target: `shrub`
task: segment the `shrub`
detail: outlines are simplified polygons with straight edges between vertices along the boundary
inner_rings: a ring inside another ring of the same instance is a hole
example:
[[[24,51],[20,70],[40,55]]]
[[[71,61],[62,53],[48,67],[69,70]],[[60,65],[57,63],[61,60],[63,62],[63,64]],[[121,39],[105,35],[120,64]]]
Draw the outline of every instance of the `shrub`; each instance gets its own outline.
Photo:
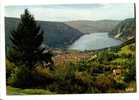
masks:
[[[108,92],[107,91],[108,89],[112,87],[113,81],[112,79],[103,75],[99,75],[101,76],[98,76],[94,82],[94,86],[102,93]]]
[[[6,60],[6,78],[8,81],[8,77],[9,78],[11,74],[14,69],[15,67],[16,69],[16,65],[8,60],[7,58]]]
[[[80,61],[78,67],[79,65],[79,69],[77,70],[82,71],[88,70],[91,66],[89,62],[86,61],[88,60],[82,60]]]
[[[128,86],[127,83],[123,82],[114,82],[112,86],[113,88],[118,89],[123,89],[123,90]]]
[[[92,82],[92,76],[91,76],[85,71],[83,72],[76,72],[75,75],[75,80],[82,82],[82,84],[87,84],[89,86]]]
[[[108,66],[110,65],[96,63],[94,63],[96,62],[92,63],[92,65],[90,69],[89,70],[89,74],[90,72],[92,76],[106,72],[110,71],[112,68],[112,66]]]
[[[67,69],[66,78],[70,77],[70,78],[75,76],[75,73],[77,69],[77,65],[72,63],[69,63],[66,67]]]
[[[124,81],[129,82],[132,80],[136,80],[136,68],[135,59],[129,59],[129,61],[125,63],[127,64],[125,65],[127,69],[127,70],[124,74]]]
[[[131,66],[131,67],[128,72],[127,71],[124,75],[124,81],[129,82],[133,80],[136,80],[136,70],[134,66]]]
[[[131,51],[135,51],[136,49],[135,45],[130,45],[129,47]]]
[[[30,86],[32,84],[31,73],[28,69],[29,68],[24,67],[24,66],[20,67],[16,67],[12,73],[11,72],[11,76],[8,80],[8,83],[13,86],[15,87],[19,87],[22,88]]]
[[[59,84],[54,86],[58,86],[55,88],[57,88],[57,92],[60,93],[91,93],[93,91],[92,87],[93,89],[92,84],[92,77],[88,74],[86,73],[88,72],[77,72],[79,71],[74,72],[74,73],[70,78],[69,74],[67,78],[67,75],[64,81],[56,82]]]
[[[103,73],[104,71],[104,67],[100,64],[96,64],[98,65],[94,65],[91,70],[92,75],[94,73]]]
[[[48,69],[49,68],[36,68],[37,73],[34,74],[37,76],[39,76],[44,78],[44,85],[43,82],[40,83],[42,86],[53,92],[60,93],[73,93],[75,91],[74,88],[73,83],[72,83],[75,76],[75,71],[76,73],[77,67],[76,68],[75,64],[71,63],[67,63],[63,65],[57,65],[53,71]]]
[[[98,62],[103,63],[110,61],[117,57],[117,55],[113,52],[107,51],[109,50],[105,50],[97,53],[98,58],[97,59]]]

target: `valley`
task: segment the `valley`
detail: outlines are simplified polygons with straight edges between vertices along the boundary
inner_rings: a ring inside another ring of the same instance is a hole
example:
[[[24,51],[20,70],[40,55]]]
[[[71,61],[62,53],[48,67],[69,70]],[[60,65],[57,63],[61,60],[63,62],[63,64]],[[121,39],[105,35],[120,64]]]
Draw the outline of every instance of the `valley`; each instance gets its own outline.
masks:
[[[111,32],[112,30],[120,21],[110,20],[101,20],[99,21],[80,21],[58,22],[42,21],[38,21],[38,23],[41,27],[44,32],[44,37],[43,44],[51,48],[65,48],[70,47],[68,46],[74,43],[74,42],[82,36],[86,34],[98,32]],[[11,35],[9,35],[12,30],[13,29],[17,27],[19,20],[20,19],[7,17],[5,19],[5,31],[6,33],[5,38],[6,42],[6,46],[10,46],[12,45],[10,40],[9,37]]]
[[[136,49],[135,28],[133,20],[129,23],[128,21],[118,21],[102,20],[104,21],[86,22],[82,21],[68,22],[57,22],[39,21],[36,22],[41,25],[41,27],[44,31],[44,36],[43,45],[47,47],[53,53],[52,59],[54,63],[51,67],[45,66],[39,63],[36,64],[34,68],[30,71],[25,67],[18,67],[22,65],[14,63],[10,60],[10,56],[9,50],[6,51],[7,55],[6,56],[6,73],[7,95],[15,95],[38,94],[68,94],[91,93],[132,93],[137,91],[136,88]],[[19,19],[11,18],[5,18],[6,44],[6,49],[11,49],[12,44],[9,38],[11,30],[15,28],[18,24]],[[30,75],[29,78],[26,79],[26,75]],[[119,33],[123,35],[117,36]],[[12,51],[17,56],[18,54]]]

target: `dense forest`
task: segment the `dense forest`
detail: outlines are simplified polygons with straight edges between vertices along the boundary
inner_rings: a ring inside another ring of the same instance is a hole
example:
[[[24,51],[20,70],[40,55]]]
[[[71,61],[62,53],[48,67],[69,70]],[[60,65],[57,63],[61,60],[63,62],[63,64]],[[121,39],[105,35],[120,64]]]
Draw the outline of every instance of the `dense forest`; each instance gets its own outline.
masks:
[[[37,94],[64,94],[87,93],[115,93],[136,92],[136,56],[135,29],[135,20],[129,21],[122,21],[114,27],[112,33],[109,35],[115,37],[115,35],[119,34],[119,30],[123,34],[125,38],[123,43],[119,46],[111,47],[103,49],[97,50],[81,51],[64,49],[58,48],[54,48],[49,51],[42,47],[41,44],[44,37],[45,31],[39,31],[44,29],[42,23],[40,28],[30,13],[26,9],[23,15],[22,15],[17,28],[10,28],[14,31],[9,32],[11,41],[14,44],[9,49],[6,56],[6,74],[7,94],[12,95]],[[74,34],[79,33],[78,37],[81,35],[79,31],[75,30],[71,31],[67,29],[70,35],[74,31]],[[52,31],[55,24],[48,28]],[[59,26],[62,28],[64,27],[69,28],[69,26]],[[9,29],[9,27],[6,25],[5,29]],[[119,35],[117,39],[121,39]],[[128,35],[123,33],[128,32]],[[61,29],[57,32],[62,31]],[[30,31],[30,34],[27,32]]]

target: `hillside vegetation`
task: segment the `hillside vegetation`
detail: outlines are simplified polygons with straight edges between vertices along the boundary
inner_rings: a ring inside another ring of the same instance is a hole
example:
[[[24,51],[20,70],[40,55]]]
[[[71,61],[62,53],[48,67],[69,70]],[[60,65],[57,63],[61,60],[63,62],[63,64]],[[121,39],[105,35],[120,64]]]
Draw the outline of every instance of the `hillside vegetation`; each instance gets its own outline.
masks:
[[[114,37],[115,38],[119,39],[123,41],[127,41],[128,39],[135,38],[136,31],[136,27],[135,23],[136,25],[135,20],[134,18],[128,18],[130,19],[126,19],[122,21],[114,28],[110,34],[110,36]]]
[[[47,45],[52,48],[65,48],[72,44],[76,40],[81,36],[87,33],[102,32],[108,32],[112,31],[112,29],[121,21],[109,20],[102,20],[98,21],[80,21],[62,22],[57,22],[41,21],[37,21],[40,25],[42,29],[44,32],[44,39],[43,44]],[[6,17],[5,20],[5,29],[6,35],[5,33],[6,44],[7,48],[9,46],[11,46],[11,42],[9,38],[9,35],[13,28],[14,29],[18,25],[19,19],[15,18]]]
[[[23,15],[21,15],[21,19],[20,23],[16,29],[15,28],[17,25],[19,20],[17,19],[6,18],[6,47],[9,47],[9,51],[6,54],[6,76],[7,94],[10,95],[40,94],[68,94],[91,93],[130,93],[136,92],[136,50],[135,31],[135,27],[132,19],[123,21],[116,27],[114,33],[109,35],[122,40],[123,42],[121,45],[98,50],[81,51],[71,50],[65,49],[66,46],[70,44],[82,35],[85,34],[72,27],[60,22],[51,22],[35,21],[33,17],[26,8]],[[47,45],[51,47],[51,51],[46,49],[42,47],[42,43]],[[44,36],[42,31],[41,33],[39,26],[36,24],[39,23],[44,31]],[[10,42],[12,42],[14,46],[10,48]],[[8,39],[10,33],[11,35],[10,41]],[[119,31],[121,35],[117,35]],[[15,30],[11,32],[10,30]],[[43,42],[43,37],[45,38]]]
[[[84,34],[85,33],[83,33],[78,30],[74,28],[69,26],[62,22],[57,22],[41,21],[37,21],[37,22],[41,27],[44,32],[44,37],[43,44],[44,44],[52,48],[65,48],[70,45],[81,36]],[[7,47],[12,45],[10,44],[12,43],[9,38],[9,35],[11,31],[17,27],[19,20],[19,19],[14,18],[10,18],[6,17],[5,20],[5,27],[6,37],[5,35],[6,41],[6,45]]]
[[[35,79],[32,83],[32,87],[24,88],[15,88],[10,86],[14,86],[12,81],[17,81],[12,77],[8,77],[7,80],[7,93],[10,94],[53,94],[82,93],[103,93],[132,92],[136,92],[136,77],[135,50],[135,42],[133,41],[126,44],[125,42],[123,46],[119,47],[110,48],[98,51],[87,51],[83,52],[75,51],[60,51],[63,53],[57,53],[54,57],[55,67],[54,65],[54,70],[50,70],[49,68],[44,68],[40,65],[34,69],[33,74]],[[13,74],[12,69],[17,67],[14,64],[7,59],[7,76],[12,75],[13,77]],[[17,71],[15,74],[18,73]]]

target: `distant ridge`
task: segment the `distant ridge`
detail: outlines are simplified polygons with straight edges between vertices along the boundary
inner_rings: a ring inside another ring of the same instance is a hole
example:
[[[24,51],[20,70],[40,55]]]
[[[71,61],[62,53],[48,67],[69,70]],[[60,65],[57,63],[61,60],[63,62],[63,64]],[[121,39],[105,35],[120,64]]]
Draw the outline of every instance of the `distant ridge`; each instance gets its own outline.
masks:
[[[76,21],[63,22],[45,21],[37,21],[38,23],[44,31],[44,39],[43,44],[48,46],[52,48],[65,48],[72,44],[72,43],[83,35],[88,33],[101,32],[108,32],[112,31],[112,29],[121,21],[115,20],[100,20],[96,21],[84,20],[80,20]],[[9,40],[10,31],[11,31],[16,28],[17,25],[19,21],[19,18],[5,17],[5,30],[6,46],[10,46],[12,45],[10,39]]]
[[[66,24],[62,22],[57,22],[41,21],[37,21],[38,23],[41,27],[44,32],[44,39],[43,44],[44,44],[50,47],[55,48],[65,48],[71,44],[81,36],[84,34],[85,33],[83,33],[76,29],[71,27],[72,26],[69,26]],[[6,35],[5,33],[6,41],[6,46],[8,46],[12,45],[10,39],[9,40],[10,31],[11,31],[16,28],[19,21],[19,19],[17,18],[5,17],[5,29]]]
[[[122,21],[110,32],[110,36],[114,37],[115,38],[119,39],[123,41],[126,41],[130,39],[135,38],[136,34],[136,28],[135,19],[133,18],[128,18]]]
[[[99,20],[95,21],[87,20],[76,20],[78,21],[73,21],[65,22],[66,24],[74,28],[75,28],[84,33],[88,33],[101,32],[108,32],[112,31],[112,29],[121,21],[119,20]]]

